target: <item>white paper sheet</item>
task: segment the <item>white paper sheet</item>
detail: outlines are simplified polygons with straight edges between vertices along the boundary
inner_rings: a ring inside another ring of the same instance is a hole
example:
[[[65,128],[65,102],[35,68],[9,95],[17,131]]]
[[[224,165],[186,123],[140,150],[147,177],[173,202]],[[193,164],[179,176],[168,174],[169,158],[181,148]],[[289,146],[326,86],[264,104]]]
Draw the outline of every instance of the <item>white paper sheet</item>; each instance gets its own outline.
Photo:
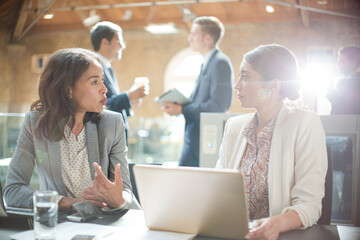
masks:
[[[58,240],[69,240],[73,237],[78,234],[87,235],[94,235],[101,239],[105,236],[117,231],[119,228],[111,226],[106,226],[95,224],[87,223],[83,223],[63,222],[65,223],[58,224],[56,228],[57,233],[56,238]],[[20,233],[14,234],[10,236],[12,239],[21,240],[34,240],[34,230],[29,230]]]
[[[187,240],[194,239],[196,235],[194,234],[187,234],[171,232],[159,231],[154,231],[150,230],[145,227],[121,227],[107,226],[95,224],[87,223],[81,223],[65,222],[57,225],[57,233],[56,240],[69,240],[76,235],[95,235],[97,240],[116,240],[120,239],[133,240]],[[14,234],[10,236],[12,239],[21,240],[34,240],[34,230],[29,230],[20,233]]]

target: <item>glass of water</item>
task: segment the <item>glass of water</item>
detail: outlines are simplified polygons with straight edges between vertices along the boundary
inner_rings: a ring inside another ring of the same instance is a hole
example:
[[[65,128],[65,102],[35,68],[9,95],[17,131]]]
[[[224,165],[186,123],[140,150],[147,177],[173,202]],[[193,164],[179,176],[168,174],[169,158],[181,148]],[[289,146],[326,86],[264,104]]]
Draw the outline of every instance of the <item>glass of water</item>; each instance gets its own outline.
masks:
[[[36,191],[33,196],[34,208],[34,235],[35,239],[44,240],[56,239],[56,228],[58,213],[58,205],[56,199],[59,194],[55,191]]]

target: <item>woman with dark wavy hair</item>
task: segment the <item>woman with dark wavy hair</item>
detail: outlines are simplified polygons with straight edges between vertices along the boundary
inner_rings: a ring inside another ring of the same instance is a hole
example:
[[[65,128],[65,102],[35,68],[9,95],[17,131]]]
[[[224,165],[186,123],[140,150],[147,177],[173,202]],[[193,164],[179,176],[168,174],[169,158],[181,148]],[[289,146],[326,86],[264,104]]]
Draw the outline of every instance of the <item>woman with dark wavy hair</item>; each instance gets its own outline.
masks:
[[[259,46],[245,55],[239,69],[239,76],[234,88],[243,108],[256,108],[255,114],[247,114],[230,118],[226,123],[223,140],[219,153],[218,168],[224,168],[239,169],[245,176],[245,186],[250,218],[254,220],[251,231],[245,238],[252,239],[278,239],[279,233],[299,228],[306,228],[316,223],[321,215],[321,204],[324,193],[324,185],[327,168],[327,161],[325,135],[320,119],[316,113],[286,106],[282,101],[287,98],[294,101],[299,95],[298,91],[300,87],[296,60],[293,54],[287,49],[279,45],[272,44]]]
[[[59,193],[58,204],[60,209],[67,209],[77,202],[88,200],[99,206],[107,206],[111,208],[121,208],[132,201],[132,193],[126,156],[125,133],[124,125],[121,114],[103,110],[107,100],[106,95],[107,90],[102,80],[103,76],[103,70],[96,54],[88,50],[77,48],[59,50],[51,56],[41,75],[39,87],[39,99],[32,104],[31,111],[27,113],[18,139],[17,146],[11,160],[4,190],[4,195],[6,202],[9,206],[24,207],[33,207],[33,190],[28,187],[35,166],[37,167],[40,185],[40,190],[55,190]]]

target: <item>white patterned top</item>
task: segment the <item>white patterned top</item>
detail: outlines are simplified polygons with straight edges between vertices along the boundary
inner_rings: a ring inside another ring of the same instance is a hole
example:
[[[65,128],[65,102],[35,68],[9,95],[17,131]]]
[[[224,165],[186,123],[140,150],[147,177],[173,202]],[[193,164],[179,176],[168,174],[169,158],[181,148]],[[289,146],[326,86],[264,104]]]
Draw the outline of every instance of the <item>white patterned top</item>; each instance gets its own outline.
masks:
[[[61,163],[62,169],[61,173],[66,190],[69,197],[80,197],[84,190],[91,186],[92,180],[89,163],[88,156],[86,141],[86,129],[87,128],[83,127],[76,140],[75,134],[71,133],[71,129],[66,125],[64,130],[65,138],[60,141],[61,153]]]
[[[246,149],[240,164],[240,170],[244,173],[246,192],[249,208],[249,215],[250,219],[258,219],[268,217],[269,215],[268,174],[268,168],[272,136],[276,121],[277,116],[271,119],[263,129],[256,135],[256,127],[258,124],[256,113],[248,127],[244,128],[243,134],[247,142]]]

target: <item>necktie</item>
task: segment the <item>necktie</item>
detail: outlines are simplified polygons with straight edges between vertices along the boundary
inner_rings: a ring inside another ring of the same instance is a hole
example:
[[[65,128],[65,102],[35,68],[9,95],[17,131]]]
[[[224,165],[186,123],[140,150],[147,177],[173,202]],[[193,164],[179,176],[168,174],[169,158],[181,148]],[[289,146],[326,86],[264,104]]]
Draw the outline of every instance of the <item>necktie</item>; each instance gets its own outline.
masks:
[[[114,76],[112,67],[109,67],[108,69],[110,73],[112,80],[113,82],[114,80]]]
[[[120,94],[120,90],[119,86],[117,82],[116,76],[114,74],[112,67],[108,68],[108,70],[110,74],[111,79],[109,79],[110,83],[111,84],[115,94]]]

